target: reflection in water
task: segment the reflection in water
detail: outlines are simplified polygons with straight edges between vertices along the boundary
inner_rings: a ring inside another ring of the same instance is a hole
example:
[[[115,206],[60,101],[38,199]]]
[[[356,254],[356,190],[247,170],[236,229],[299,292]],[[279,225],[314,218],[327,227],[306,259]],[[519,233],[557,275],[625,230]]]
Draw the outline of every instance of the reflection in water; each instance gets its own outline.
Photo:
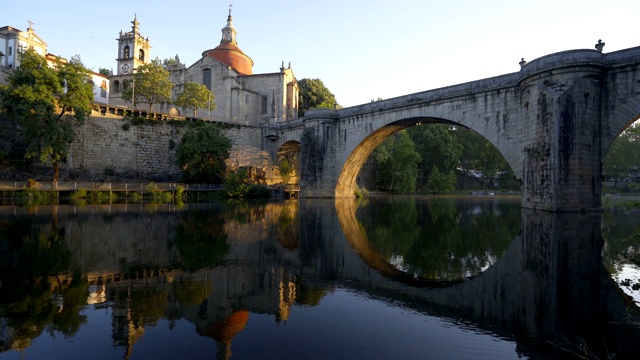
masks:
[[[637,354],[640,335],[633,323],[637,309],[606,273],[637,255],[635,243],[616,243],[615,229],[605,217],[606,254],[616,254],[602,262],[601,214],[552,214],[521,210],[517,202],[492,199],[439,200],[405,197],[370,199],[360,206],[352,201],[301,200],[294,202],[258,204],[224,204],[140,207],[132,205],[81,207],[0,208],[0,358],[20,350],[25,358],[68,358],[80,353],[93,353],[93,358],[168,358],[186,357],[221,358],[417,358],[434,357],[514,358],[562,358],[571,352],[580,355],[585,348],[602,358],[615,351],[618,359]],[[105,311],[110,320],[106,328],[98,321]],[[109,332],[108,343],[92,334]],[[55,340],[43,340],[43,333],[55,336]],[[80,339],[66,344],[61,338]],[[200,344],[197,338],[213,339]],[[378,339],[373,350],[370,339]]]
[[[368,205],[358,209],[358,216],[368,238],[368,244],[356,245],[361,252],[364,245],[371,248],[365,252],[374,252],[395,268],[417,279],[422,279],[434,282],[457,281],[477,275],[493,264],[504,253],[520,230],[520,201],[489,201],[473,199],[455,200],[451,198],[395,198],[385,197],[372,199]],[[351,231],[344,230],[348,240]]]

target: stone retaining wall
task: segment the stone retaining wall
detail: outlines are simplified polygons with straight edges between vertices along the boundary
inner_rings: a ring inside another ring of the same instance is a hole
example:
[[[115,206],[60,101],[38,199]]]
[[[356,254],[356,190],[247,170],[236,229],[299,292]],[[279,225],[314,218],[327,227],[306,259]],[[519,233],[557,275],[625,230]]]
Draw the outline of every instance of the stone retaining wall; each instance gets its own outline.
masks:
[[[147,178],[156,181],[174,181],[180,179],[181,171],[176,164],[176,148],[187,128],[186,124],[164,121],[146,121],[142,124],[133,125],[130,119],[113,117],[93,116],[86,119],[82,125],[77,127],[75,140],[71,145],[66,164],[61,164],[61,170],[71,170],[75,172]],[[267,183],[272,183],[276,180],[268,180],[278,172],[274,170],[268,153],[261,149],[262,141],[262,128],[246,126],[222,125],[224,134],[232,140],[232,148],[227,164],[230,169],[234,170],[240,167],[253,167],[263,174]],[[0,151],[5,153],[18,152],[23,147],[19,138],[18,131],[11,120],[2,118],[0,124],[3,133],[0,139]]]

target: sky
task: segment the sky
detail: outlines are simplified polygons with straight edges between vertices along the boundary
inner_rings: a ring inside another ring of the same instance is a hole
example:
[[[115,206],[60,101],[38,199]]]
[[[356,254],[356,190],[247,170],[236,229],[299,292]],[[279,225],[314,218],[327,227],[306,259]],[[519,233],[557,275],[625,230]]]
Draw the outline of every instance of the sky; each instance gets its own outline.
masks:
[[[48,44],[48,52],[68,58],[79,54],[85,66],[95,71],[101,68],[115,69],[119,31],[131,31],[131,22],[137,14],[141,34],[150,40],[152,58],[172,58],[178,55],[182,63],[189,66],[199,59],[203,51],[217,47],[221,38],[221,29],[225,26],[230,4],[239,47],[254,60],[253,74],[278,72],[282,62],[291,66],[297,79],[309,78],[320,79],[343,107],[359,105],[380,98],[385,99],[519,71],[521,57],[528,61],[556,52],[575,49],[593,49],[599,39],[605,42],[604,53],[640,46],[638,26],[640,0],[386,0],[271,0],[182,0],[178,1],[156,0],[42,0],[14,1],[0,5],[0,26],[11,26],[24,31],[32,20],[35,32]]]

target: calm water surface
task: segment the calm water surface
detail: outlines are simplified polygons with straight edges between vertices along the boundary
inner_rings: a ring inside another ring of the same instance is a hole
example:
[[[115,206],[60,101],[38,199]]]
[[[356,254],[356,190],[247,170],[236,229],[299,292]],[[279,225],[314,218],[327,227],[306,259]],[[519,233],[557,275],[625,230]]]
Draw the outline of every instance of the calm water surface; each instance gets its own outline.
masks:
[[[522,210],[518,199],[479,197],[457,199],[417,197],[373,197],[361,203],[350,200],[309,200],[256,204],[223,204],[0,207],[0,359],[411,359],[579,359],[635,358],[640,350],[640,326],[638,322],[640,243],[640,213],[617,211],[594,214],[549,214]]]

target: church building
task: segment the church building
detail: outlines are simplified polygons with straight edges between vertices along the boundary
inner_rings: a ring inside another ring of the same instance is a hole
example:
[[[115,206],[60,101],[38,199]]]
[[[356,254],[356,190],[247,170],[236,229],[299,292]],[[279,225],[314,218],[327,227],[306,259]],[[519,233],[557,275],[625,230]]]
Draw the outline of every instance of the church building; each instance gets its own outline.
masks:
[[[207,106],[196,111],[198,118],[235,124],[256,126],[269,122],[289,120],[297,118],[298,102],[298,85],[290,65],[285,68],[284,61],[278,71],[271,73],[253,74],[253,60],[239,48],[236,37],[237,33],[233,23],[230,10],[226,25],[222,29],[222,36],[219,44],[214,48],[203,51],[200,59],[189,66],[182,63],[177,55],[167,66],[173,85],[173,93],[174,99],[183,89],[185,84],[191,82],[205,85],[214,95],[215,108],[211,109]],[[129,85],[135,71],[138,67],[151,61],[149,39],[142,36],[139,31],[139,23],[136,16],[132,22],[132,30],[125,33],[121,32],[118,41],[117,73],[111,77],[110,105],[132,106],[129,102],[125,102],[121,97],[122,90]],[[154,104],[153,111],[188,117],[194,117],[192,109],[178,108],[171,104]]]

